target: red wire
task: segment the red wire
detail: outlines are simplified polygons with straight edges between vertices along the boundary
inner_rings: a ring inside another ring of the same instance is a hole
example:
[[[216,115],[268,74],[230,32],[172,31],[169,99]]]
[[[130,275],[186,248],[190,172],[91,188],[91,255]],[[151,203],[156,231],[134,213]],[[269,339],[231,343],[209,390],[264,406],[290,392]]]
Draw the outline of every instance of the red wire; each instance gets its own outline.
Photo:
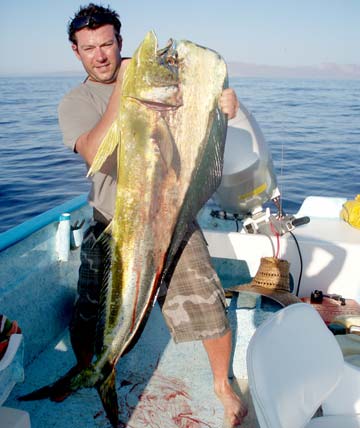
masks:
[[[280,236],[279,234],[274,227],[272,223],[270,223],[270,227],[272,231],[272,233],[276,236],[277,242],[277,248],[275,258],[278,258],[280,250]]]

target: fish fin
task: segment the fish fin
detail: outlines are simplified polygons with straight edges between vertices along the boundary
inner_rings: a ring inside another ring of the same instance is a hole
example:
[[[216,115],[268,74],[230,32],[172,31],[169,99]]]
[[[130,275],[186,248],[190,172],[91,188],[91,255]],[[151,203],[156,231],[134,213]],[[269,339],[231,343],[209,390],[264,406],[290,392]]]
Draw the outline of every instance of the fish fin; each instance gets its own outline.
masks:
[[[47,385],[28,394],[21,396],[17,398],[19,401],[29,401],[45,399],[49,398],[51,394],[52,390],[52,385]]]
[[[113,153],[115,149],[118,145],[120,141],[120,125],[118,120],[115,120],[110,127],[100,145],[94,158],[90,168],[87,174],[87,178],[88,177],[94,174],[99,171],[104,164],[108,157]]]
[[[106,234],[112,235],[113,222],[111,221],[104,231],[103,233],[108,233]]]
[[[116,371],[113,367],[110,374],[106,377],[104,381],[100,382],[95,386],[101,399],[103,406],[112,426],[117,428],[119,422],[118,415],[119,411],[117,395],[115,384]]]
[[[19,397],[18,398],[19,401],[28,401],[39,400],[49,398],[50,400],[59,402],[64,400],[73,392],[77,389],[72,386],[72,382],[73,378],[79,374],[82,370],[78,366],[74,366],[63,376],[55,382],[49,385],[45,386],[30,393]]]
[[[227,128],[227,117],[222,112],[220,108],[216,107],[211,114],[212,119],[208,125],[204,139],[204,141],[210,141],[204,147],[199,156],[200,161],[194,170],[192,178],[192,185],[187,190],[174,232],[163,273],[163,279],[172,271],[171,266],[176,258],[176,254],[180,247],[188,226],[195,220],[198,213],[216,190],[221,183],[224,151]]]
[[[107,227],[102,231],[93,244],[92,247],[93,248],[98,244],[100,243],[107,246],[109,245],[109,236],[113,235],[112,234],[112,220]]]
[[[111,287],[112,271],[111,273],[112,257],[113,243],[113,239],[107,235],[102,241],[103,255],[104,253],[103,262],[103,277],[100,292],[98,308],[98,316],[95,335],[95,350],[96,354],[101,354],[104,342],[104,336],[106,320],[106,314],[108,294],[109,287]]]

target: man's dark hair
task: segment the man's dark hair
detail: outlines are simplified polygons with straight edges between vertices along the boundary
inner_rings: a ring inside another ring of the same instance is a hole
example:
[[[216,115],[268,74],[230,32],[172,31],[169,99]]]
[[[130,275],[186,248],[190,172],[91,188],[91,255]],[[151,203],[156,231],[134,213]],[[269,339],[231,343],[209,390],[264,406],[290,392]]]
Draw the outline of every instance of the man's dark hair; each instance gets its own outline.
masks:
[[[76,31],[78,31],[82,28],[86,27],[91,29],[95,29],[107,24],[113,25],[115,32],[118,37],[120,36],[121,23],[118,14],[113,10],[109,7],[105,8],[105,7],[91,3],[86,6],[81,6],[79,10],[69,22],[68,27],[68,38],[72,43],[77,44],[77,41],[75,35]]]

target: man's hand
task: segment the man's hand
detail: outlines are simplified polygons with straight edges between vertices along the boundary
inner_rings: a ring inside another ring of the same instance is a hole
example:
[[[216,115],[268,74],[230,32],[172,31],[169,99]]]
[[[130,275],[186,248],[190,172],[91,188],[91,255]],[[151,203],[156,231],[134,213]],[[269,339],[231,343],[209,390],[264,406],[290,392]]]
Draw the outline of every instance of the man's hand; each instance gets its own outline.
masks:
[[[228,88],[224,90],[223,91],[219,100],[219,105],[223,113],[228,115],[228,119],[231,119],[235,117],[238,109],[239,109],[239,104],[237,96],[235,92],[232,88]]]

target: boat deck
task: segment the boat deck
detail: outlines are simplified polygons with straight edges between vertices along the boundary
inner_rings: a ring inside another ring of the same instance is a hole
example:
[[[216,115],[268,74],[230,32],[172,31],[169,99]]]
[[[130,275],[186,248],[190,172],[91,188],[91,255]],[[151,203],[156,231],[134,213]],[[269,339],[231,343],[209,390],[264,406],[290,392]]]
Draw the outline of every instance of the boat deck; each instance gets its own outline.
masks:
[[[54,403],[49,400],[21,402],[16,398],[57,380],[75,363],[66,327],[69,321],[76,293],[77,274],[79,265],[79,249],[71,250],[67,262],[59,262],[56,252],[56,218],[63,212],[71,211],[72,221],[90,218],[89,208],[83,198],[59,207],[50,215],[40,216],[25,227],[12,231],[2,243],[1,261],[2,283],[0,287],[0,303],[9,318],[18,321],[24,335],[24,352],[25,382],[16,384],[3,406],[28,411],[32,428],[111,427],[95,389],[81,389],[61,403]],[[224,428],[222,406],[213,392],[211,371],[202,343],[188,343],[175,345],[170,336],[158,306],[155,305],[143,334],[134,349],[118,362],[117,383],[121,426],[131,428]],[[326,209],[327,218],[317,217],[313,211],[303,210],[301,215],[311,215],[311,222],[295,230],[301,254],[290,236],[281,236],[281,256],[290,262],[292,286],[301,285],[299,296],[308,296],[315,289],[342,295],[359,301],[359,254],[360,232],[338,219],[340,201],[326,201],[335,204],[335,210]],[[249,282],[256,272],[261,257],[273,255],[276,243],[274,237],[236,233],[233,222],[221,223],[210,218],[208,224],[202,224],[214,264],[224,287]],[[258,326],[280,306],[261,297],[245,297],[246,293],[240,293],[239,298],[233,297],[230,301],[228,314],[233,333],[233,353],[232,366],[234,386],[249,404],[250,413],[242,427],[256,428],[257,424],[247,387],[246,354],[248,342]],[[321,198],[315,205],[328,207]]]
[[[150,427],[155,428],[216,428],[225,427],[222,407],[212,390],[212,376],[205,351],[199,342],[176,344],[172,341],[162,317],[160,310],[156,304],[142,336],[132,352],[120,359],[117,368],[117,380],[121,427],[138,428]],[[56,403],[46,400],[27,402],[18,402],[17,397],[56,380],[70,368],[75,362],[69,339],[68,329],[60,336],[25,369],[25,382],[16,385],[4,405],[29,412],[32,428],[55,427],[53,428],[74,427],[90,428],[97,427],[111,427],[95,389],[81,389],[61,403]],[[238,350],[243,348],[240,340],[234,347],[234,374],[239,376],[233,378],[233,386],[249,405],[249,415],[242,427],[257,428],[257,424],[251,402],[246,380],[243,375],[244,355],[240,355]],[[229,311],[230,321],[237,322],[235,311]],[[263,317],[269,316],[269,311],[259,310]],[[246,311],[241,315],[249,318],[250,312]],[[248,340],[245,333],[243,340]]]

